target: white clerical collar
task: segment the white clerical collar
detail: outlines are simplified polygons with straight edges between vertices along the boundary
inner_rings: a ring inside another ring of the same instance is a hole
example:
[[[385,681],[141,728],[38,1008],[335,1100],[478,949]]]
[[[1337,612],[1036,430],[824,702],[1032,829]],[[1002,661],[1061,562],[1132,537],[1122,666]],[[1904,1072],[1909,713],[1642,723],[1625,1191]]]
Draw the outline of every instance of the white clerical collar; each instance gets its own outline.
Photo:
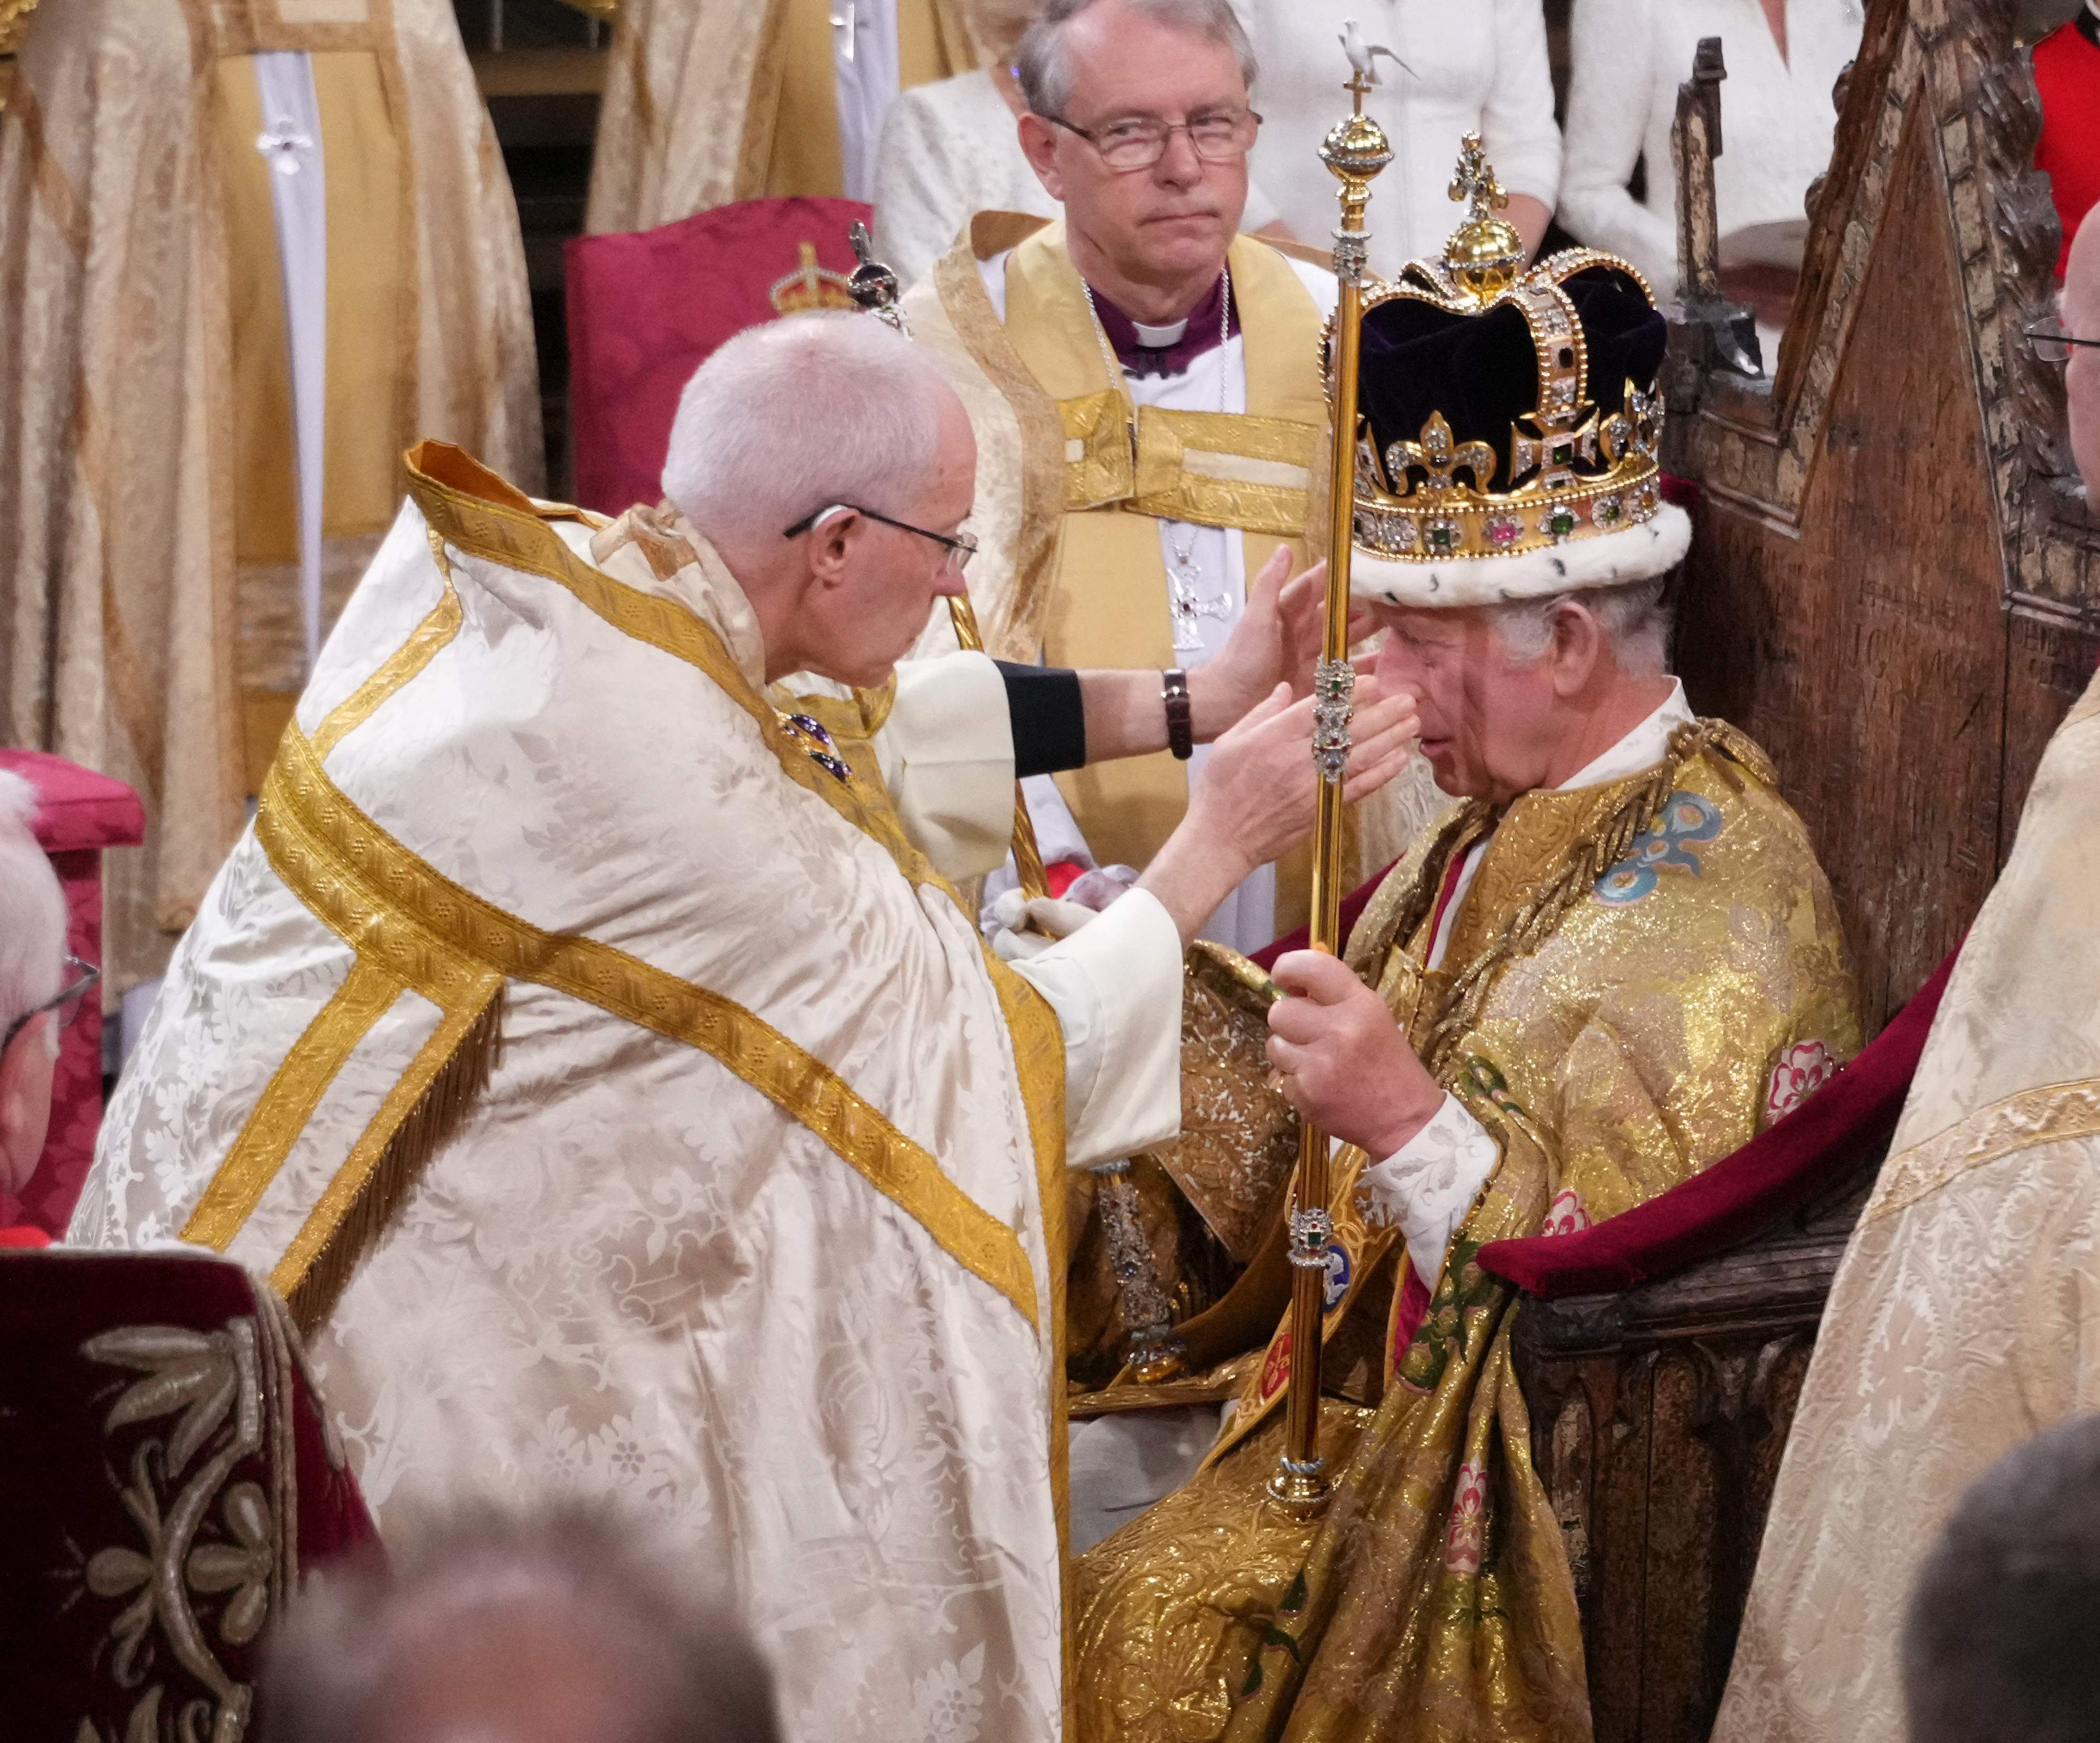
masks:
[[[1132,322],[1139,344],[1147,349],[1156,350],[1169,348],[1180,342],[1187,330],[1189,320],[1185,317],[1175,322],[1162,325],[1149,325],[1139,322]]]
[[[1693,723],[1695,717],[1687,703],[1681,681],[1674,678],[1670,692],[1660,706],[1608,750],[1555,789],[1566,791],[1600,785],[1636,774],[1662,761],[1668,753],[1670,736],[1679,726]]]

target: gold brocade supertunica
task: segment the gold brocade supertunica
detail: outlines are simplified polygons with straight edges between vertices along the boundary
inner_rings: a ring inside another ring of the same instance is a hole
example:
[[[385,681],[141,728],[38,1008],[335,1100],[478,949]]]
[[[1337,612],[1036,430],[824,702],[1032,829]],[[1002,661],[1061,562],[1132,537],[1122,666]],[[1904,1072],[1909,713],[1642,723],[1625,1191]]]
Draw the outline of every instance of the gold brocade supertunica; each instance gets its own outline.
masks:
[[[1590,1728],[1575,1592],[1557,1522],[1531,1462],[1529,1418],[1510,1363],[1515,1291],[1474,1262],[1481,1245],[1505,1238],[1573,1231],[1636,1206],[1734,1150],[1857,1050],[1855,987],[1829,886],[1762,753],[1731,730],[1710,722],[1679,730],[1670,759],[1639,775],[1598,788],[1524,795],[1497,821],[1476,802],[1453,807],[1385,880],[1351,938],[1351,966],[1382,994],[1438,1078],[1496,1141],[1502,1159],[1454,1236],[1440,1276],[1411,1291],[1398,1231],[1367,1227],[1355,1192],[1366,1158],[1343,1150],[1332,1202],[1349,1283],[1326,1322],[1329,1348],[1375,1352],[1329,1373],[1352,1393],[1324,1403],[1321,1439],[1339,1481],[1324,1520],[1294,1524],[1264,1505],[1264,1483],[1275,1467],[1289,1355],[1287,1320],[1253,1368],[1217,1452],[1191,1482],[1080,1558],[1074,1575],[1079,1672],[1071,1704],[1085,1743],[1115,1740],[1586,1738]],[[1453,864],[1492,825],[1493,832],[1437,971],[1424,969],[1437,896]]]

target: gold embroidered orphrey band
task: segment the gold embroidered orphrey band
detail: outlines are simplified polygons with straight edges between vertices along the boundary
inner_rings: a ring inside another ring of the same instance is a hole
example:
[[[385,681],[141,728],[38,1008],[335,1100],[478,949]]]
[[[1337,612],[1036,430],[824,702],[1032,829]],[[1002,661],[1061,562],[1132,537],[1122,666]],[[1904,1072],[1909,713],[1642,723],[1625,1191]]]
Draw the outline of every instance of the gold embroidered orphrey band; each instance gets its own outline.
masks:
[[[2041,1144],[2100,1136],[2100,1077],[2028,1088],[1977,1110],[1937,1134],[1911,1146],[1887,1165],[1862,1219],[1871,1221],[1905,1210],[1965,1172]]]
[[[943,1250],[1043,1329],[1032,1269],[1017,1234],[960,1191],[933,1158],[820,1061],[743,1007],[593,939],[546,933],[470,894],[386,834],[329,780],[315,745],[293,721],[263,787],[255,830],[273,868],[308,908],[358,954],[351,972],[279,1066],[182,1233],[223,1251],[253,1213],[345,1061],[404,989],[437,1005],[443,1018],[356,1144],[271,1275],[271,1282],[308,1322],[346,1275],[380,1222],[373,1208],[374,1177],[404,1132],[430,1129],[433,1087],[460,1097],[459,1061],[479,1037],[480,1070],[493,1048],[499,995],[507,978],[548,986],[707,1053],[804,1126],[924,1229]],[[523,514],[438,486],[415,462],[429,457],[427,447],[411,455],[411,472],[436,546],[445,532],[465,550],[560,582],[601,617],[715,676],[727,662],[704,624],[666,602],[635,593],[581,563],[525,504]],[[1062,1151],[1061,1053],[1052,1017],[1036,994],[996,974],[1039,1159]],[[426,664],[457,627],[457,599],[444,564],[446,595],[406,645],[364,685],[320,730],[332,744]],[[430,514],[438,492],[501,525],[493,538],[461,541],[461,516]],[[1054,1074],[1039,1069],[1045,1049],[1058,1052]],[[781,758],[791,777],[804,773],[792,756]]]

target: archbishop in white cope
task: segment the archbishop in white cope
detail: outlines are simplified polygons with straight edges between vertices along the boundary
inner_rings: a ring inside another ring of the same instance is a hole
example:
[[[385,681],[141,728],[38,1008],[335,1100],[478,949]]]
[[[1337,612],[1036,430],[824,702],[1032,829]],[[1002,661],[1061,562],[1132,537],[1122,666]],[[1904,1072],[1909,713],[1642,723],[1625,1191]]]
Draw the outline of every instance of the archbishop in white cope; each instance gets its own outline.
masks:
[[[990,957],[951,886],[902,827],[879,762],[915,800],[953,871],[1011,823],[1012,748],[997,672],[979,655],[889,682],[940,595],[955,593],[975,461],[967,417],[929,362],[872,321],[821,315],[770,324],[724,346],[687,386],[666,475],[673,504],[609,524],[534,502],[440,443],[411,453],[412,496],[330,640],[245,834],[183,942],[107,1125],[73,1237],[108,1247],[181,1235],[266,1272],[307,1324],[336,1422],[383,1528],[470,1491],[599,1490],[649,1510],[696,1573],[718,1578],[782,1664],[788,1732],[803,1739],[929,1736],[938,1713],[976,1715],[986,1736],[1047,1740],[1060,1725],[1062,1169],[1147,1146],[1176,1129],[1181,949],[1219,898],[1310,824],[1309,706],[1274,695],[1220,741],[1178,835],[1133,892],[1074,937],[1012,970]],[[1398,766],[1401,709],[1388,704],[1359,721],[1365,782]],[[1165,724],[1120,734],[1109,673],[1086,696],[1105,751],[1154,748]],[[990,715],[945,750],[924,721],[976,693]]]

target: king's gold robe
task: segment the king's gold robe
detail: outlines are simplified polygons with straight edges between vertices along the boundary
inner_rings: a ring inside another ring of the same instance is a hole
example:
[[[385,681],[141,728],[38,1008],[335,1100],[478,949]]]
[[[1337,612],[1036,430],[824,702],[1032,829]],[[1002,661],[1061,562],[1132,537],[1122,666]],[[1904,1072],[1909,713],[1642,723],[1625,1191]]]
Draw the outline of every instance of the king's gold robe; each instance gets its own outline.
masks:
[[[731,574],[690,527],[641,510],[610,526],[527,500],[452,449],[426,443],[412,456],[412,495],[324,651],[245,834],[182,946],[104,1127],[71,1233],[76,1244],[125,1247],[179,1233],[267,1274],[308,1330],[332,1412],[382,1529],[476,1493],[521,1504],[579,1489],[637,1512],[696,1579],[713,1579],[783,1665],[783,1717],[797,1741],[936,1735],[941,1715],[974,1714],[988,1735],[1052,1743],[1061,1690],[1062,1169],[1168,1136],[1176,1113],[1180,935],[1154,897],[1134,891],[1078,936],[1012,970],[992,960],[954,891],[902,832],[867,740],[902,697],[805,698],[767,688],[759,622]]]
[[[1349,941],[1350,965],[1383,995],[1436,1079],[1492,1138],[1500,1157],[1450,1242],[1438,1275],[1411,1291],[1398,1232],[1374,1225],[1356,1191],[1367,1158],[1344,1148],[1336,1166],[1322,1445],[1339,1484],[1323,1521],[1294,1525],[1261,1503],[1281,1446],[1280,1401],[1290,1364],[1287,1320],[1250,1371],[1218,1450],[1192,1482],[1081,1558],[1075,1572],[1078,1731],[1092,1743],[1123,1738],[1586,1738],[1589,1716],[1574,1589],[1558,1524],[1531,1463],[1529,1419],[1510,1362],[1515,1291],[1475,1263],[1480,1246],[1499,1238],[1571,1230],[1629,1209],[1733,1151],[1858,1047],[1855,989],[1828,884],[1762,754],[1731,729],[1708,721],[1677,727],[1662,762],[1601,785],[1524,795],[1498,819],[1476,801],[1452,808],[1386,879]],[[1490,841],[1453,921],[1441,967],[1425,968],[1446,875],[1489,828]]]

